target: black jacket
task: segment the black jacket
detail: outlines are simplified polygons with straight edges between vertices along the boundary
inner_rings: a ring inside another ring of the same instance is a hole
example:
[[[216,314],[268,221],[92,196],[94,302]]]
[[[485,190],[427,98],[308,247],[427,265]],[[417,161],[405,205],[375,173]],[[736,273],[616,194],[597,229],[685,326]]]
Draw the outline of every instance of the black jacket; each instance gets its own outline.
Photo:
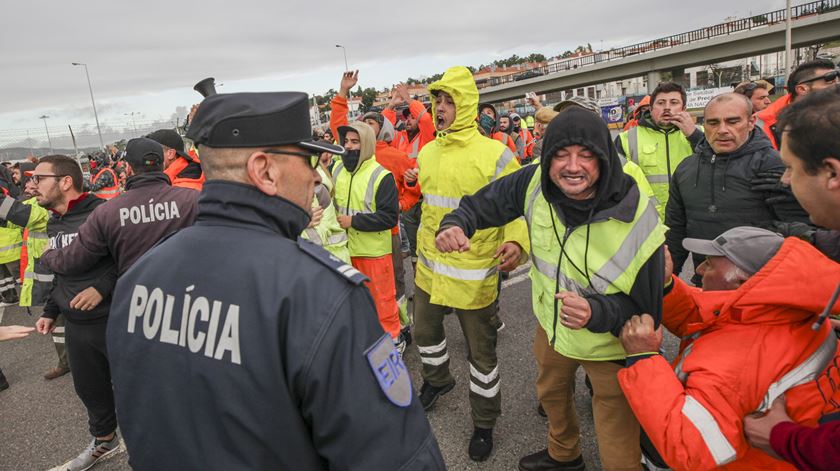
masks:
[[[310,219],[302,209],[278,197],[268,197],[250,185],[208,180],[202,189],[196,223],[168,238],[139,259],[118,281],[107,339],[117,410],[133,470],[231,470],[235,469],[320,470],[386,470],[445,469],[438,447],[419,401],[407,389],[395,396],[409,401],[404,408],[388,399],[397,387],[410,387],[410,378],[389,336],[383,332],[363,275],[309,242],[295,241]],[[379,344],[389,355],[389,362],[369,361],[367,355]]]
[[[55,275],[53,286],[44,308],[43,317],[56,319],[59,313],[65,316],[67,321],[79,324],[93,324],[107,321],[111,302],[111,294],[114,288],[117,276],[116,266],[110,256],[99,260],[83,273],[75,275]],[[107,202],[89,193],[84,193],[81,198],[70,203],[69,210],[63,215],[53,214],[47,224],[50,249],[60,249],[69,245],[76,238],[79,228],[97,207]],[[69,308],[69,303],[77,294],[88,287],[94,287],[104,299],[91,311],[81,311]]]
[[[726,230],[740,226],[765,224],[775,220],[789,222],[808,222],[808,215],[797,203],[784,202],[773,206],[766,202],[768,194],[751,190],[751,183],[759,173],[784,170],[784,166],[777,152],[761,129],[756,127],[747,142],[733,153],[716,155],[708,142],[704,141],[698,146],[694,154],[684,160],[677,168],[672,178],[666,210],[666,225],[670,228],[666,242],[674,262],[675,272],[682,267],[688,255],[682,244],[684,238],[714,239]],[[703,261],[703,256],[693,256],[695,267]]]
[[[544,146],[545,155],[553,155],[559,148],[574,144],[585,145],[600,158],[600,175],[597,197],[583,201],[569,199],[549,178],[550,159],[541,160],[541,192],[564,224],[571,229],[611,218],[627,222],[633,222],[640,195],[635,182],[624,173],[606,126],[589,121],[594,114],[580,108],[572,108],[554,119],[547,128]],[[538,166],[530,165],[487,185],[473,195],[462,198],[458,209],[443,218],[440,227],[459,226],[469,238],[479,229],[502,226],[524,215],[528,186]],[[592,316],[586,328],[595,333],[610,332],[617,336],[628,319],[634,315],[648,312],[658,323],[661,319],[664,270],[664,252],[662,248],[652,255],[639,271],[629,295],[622,293],[607,295],[598,294],[586,296],[592,309]]]
[[[84,273],[103,258],[112,258],[117,264],[118,274],[122,274],[142,255],[164,237],[193,223],[197,210],[198,192],[191,189],[172,187],[167,176],[162,172],[152,172],[130,177],[126,185],[126,191],[95,210],[79,229],[78,236],[69,246],[59,250],[51,250],[44,253],[40,261],[54,273],[74,275]]]

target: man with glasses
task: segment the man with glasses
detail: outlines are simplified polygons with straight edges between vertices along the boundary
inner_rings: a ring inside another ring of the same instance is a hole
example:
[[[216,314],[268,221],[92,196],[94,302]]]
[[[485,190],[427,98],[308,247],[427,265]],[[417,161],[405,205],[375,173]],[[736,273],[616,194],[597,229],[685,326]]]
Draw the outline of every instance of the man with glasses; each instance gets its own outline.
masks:
[[[788,94],[777,100],[768,107],[756,115],[757,119],[756,125],[766,133],[775,149],[779,149],[781,133],[775,126],[779,115],[785,107],[811,92],[829,87],[838,83],[838,77],[840,73],[833,62],[823,59],[817,59],[800,64],[790,75],[786,86]]]
[[[197,144],[207,180],[202,189],[196,222],[155,246],[119,279],[108,335],[108,350],[112,361],[115,396],[132,468],[140,470],[175,469],[227,470],[232,469],[370,469],[443,470],[444,466],[435,438],[411,387],[409,375],[391,340],[378,323],[370,293],[363,287],[366,277],[313,244],[297,238],[309,222],[320,152],[344,153],[344,148],[312,140],[307,94],[294,92],[218,94],[204,99],[193,120],[187,136]]]
[[[735,87],[734,92],[745,96],[751,100],[754,113],[757,113],[767,108],[771,103],[769,96],[770,92],[773,88],[773,85],[764,80],[742,82]]]
[[[108,357],[105,344],[105,335],[112,293],[117,275],[116,267],[111,257],[105,257],[82,273],[70,275],[55,275],[52,289],[36,326],[39,333],[48,334],[56,328],[55,321],[59,314],[65,317],[65,344],[76,393],[86,407],[89,420],[89,431],[93,437],[90,443],[77,457],[63,465],[62,469],[73,471],[89,469],[100,460],[123,450],[116,431],[117,423]],[[83,191],[83,179],[81,169],[74,159],[61,155],[50,155],[42,158],[30,177],[35,189],[33,193],[39,205],[52,211],[53,214],[47,223],[50,249],[57,249],[69,245],[77,236],[80,227],[95,209],[107,201]],[[12,213],[22,216],[26,209],[22,203],[15,203],[8,214],[9,220],[21,225]]]

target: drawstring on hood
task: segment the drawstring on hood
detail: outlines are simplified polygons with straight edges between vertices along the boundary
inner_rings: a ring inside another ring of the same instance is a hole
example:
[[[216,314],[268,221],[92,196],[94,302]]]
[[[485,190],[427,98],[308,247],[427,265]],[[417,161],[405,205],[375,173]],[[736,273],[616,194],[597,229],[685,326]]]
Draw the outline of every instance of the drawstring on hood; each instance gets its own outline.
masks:
[[[340,144],[346,148],[346,134],[351,131],[356,132],[359,136],[361,144],[360,150],[356,151],[349,151],[341,158],[343,164],[348,171],[353,175],[363,163],[373,157],[375,148],[375,142],[374,131],[368,124],[358,121],[354,121],[345,126],[340,126],[338,129]]]

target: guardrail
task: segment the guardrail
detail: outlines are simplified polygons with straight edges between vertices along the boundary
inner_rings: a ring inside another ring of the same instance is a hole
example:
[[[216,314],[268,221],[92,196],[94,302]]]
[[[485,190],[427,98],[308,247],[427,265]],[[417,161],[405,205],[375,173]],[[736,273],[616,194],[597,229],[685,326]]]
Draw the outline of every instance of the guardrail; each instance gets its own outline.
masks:
[[[765,27],[786,21],[786,9],[781,9],[719,24],[645,42],[623,47],[570,58],[548,65],[526,69],[510,74],[492,78],[488,81],[486,86],[494,86],[534,77],[571,70],[600,63],[622,59],[627,57],[690,43],[706,40],[739,32]],[[798,19],[832,11],[840,10],[840,0],[822,0],[794,6],[790,9],[792,20]]]

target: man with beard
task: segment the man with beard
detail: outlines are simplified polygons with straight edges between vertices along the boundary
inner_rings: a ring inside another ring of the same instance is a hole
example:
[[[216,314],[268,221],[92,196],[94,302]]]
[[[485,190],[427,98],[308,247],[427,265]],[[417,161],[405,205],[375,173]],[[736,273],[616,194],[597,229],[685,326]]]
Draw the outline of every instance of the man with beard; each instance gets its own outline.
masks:
[[[113,289],[117,278],[117,271],[113,260],[108,257],[101,260],[83,274],[71,276],[56,275],[42,315],[35,324],[40,334],[51,333],[55,327],[55,320],[60,314],[66,318],[66,347],[76,393],[87,409],[90,433],[93,437],[89,445],[74,459],[65,464],[62,469],[77,471],[88,469],[101,460],[124,449],[116,432],[117,423],[109,362],[105,342],[105,334]],[[83,179],[80,167],[74,159],[59,154],[42,158],[30,177],[36,186],[35,194],[38,204],[54,212],[47,224],[50,249],[57,249],[69,245],[75,238],[81,225],[95,209],[107,201],[83,190]]]
[[[582,366],[591,380],[594,394],[592,401],[601,462],[605,470],[641,470],[640,428],[619,386],[617,375],[627,357],[617,337],[628,318],[646,312],[661,320],[662,309],[664,228],[649,198],[640,192],[633,178],[625,174],[602,117],[580,107],[572,107],[556,116],[547,127],[541,162],[493,182],[471,196],[462,198],[459,208],[441,220],[436,240],[437,249],[454,257],[475,251],[474,234],[524,217],[528,223],[531,246],[531,270],[533,311],[538,320],[533,350],[538,364],[537,395],[549,418],[548,448],[521,458],[518,468],[523,471],[583,470],[578,423],[574,408],[574,386],[577,369]]]
[[[514,153],[518,161],[521,162],[524,155],[524,145],[519,133],[515,131],[510,115],[504,114],[498,118],[499,128],[498,126],[499,131],[506,134],[511,139],[516,150]]]
[[[703,137],[702,129],[695,126],[693,119],[685,109],[686,103],[686,92],[681,85],[671,82],[663,82],[656,87],[651,95],[651,113],[643,113],[639,118],[639,125],[621,133],[616,139],[615,144],[620,154],[642,168],[653,190],[657,209],[661,218],[665,219],[665,209],[669,196],[669,189],[674,171],[681,162],[690,155]]]
[[[495,107],[488,103],[479,103],[479,114],[477,120],[479,127],[479,131],[485,136],[499,141],[506,145],[512,152],[517,153],[515,141],[507,133],[499,131],[496,119],[497,115]]]

